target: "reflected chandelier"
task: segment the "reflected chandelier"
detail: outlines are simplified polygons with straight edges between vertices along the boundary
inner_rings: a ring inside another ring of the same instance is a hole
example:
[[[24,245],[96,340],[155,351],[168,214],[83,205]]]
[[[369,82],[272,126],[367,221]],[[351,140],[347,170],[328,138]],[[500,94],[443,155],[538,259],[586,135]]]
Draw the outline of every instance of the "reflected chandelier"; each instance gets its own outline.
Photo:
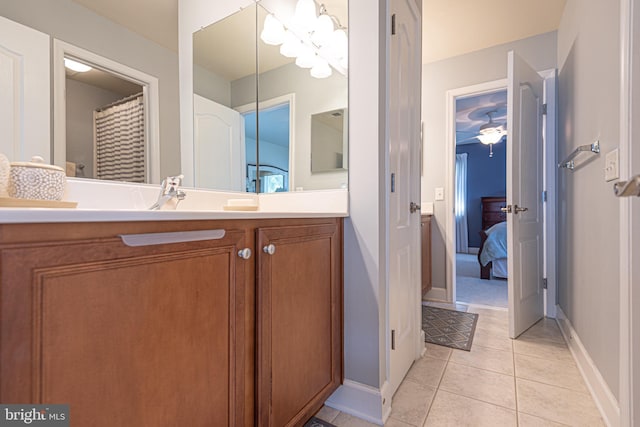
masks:
[[[336,17],[328,13],[324,5],[319,5],[319,14],[317,14],[317,6],[315,0],[297,0],[294,15],[289,21],[289,26],[285,25],[282,20],[270,12],[265,19],[264,26],[260,36],[262,41],[270,45],[280,45],[280,52],[284,57],[296,58],[295,62],[298,67],[310,69],[311,76],[318,78],[326,78],[332,75],[332,68],[346,76],[348,67],[348,43],[347,28],[342,26]]]

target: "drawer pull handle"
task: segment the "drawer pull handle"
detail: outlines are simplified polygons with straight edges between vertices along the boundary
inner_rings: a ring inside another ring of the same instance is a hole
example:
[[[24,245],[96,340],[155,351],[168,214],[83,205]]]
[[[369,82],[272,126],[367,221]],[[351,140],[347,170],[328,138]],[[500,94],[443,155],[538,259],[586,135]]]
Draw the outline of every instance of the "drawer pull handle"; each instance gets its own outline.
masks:
[[[266,254],[271,255],[275,254],[276,249],[275,245],[271,244],[270,244],[263,247],[263,250]]]
[[[118,235],[126,246],[134,247],[189,242],[209,240],[215,240],[222,239],[225,235],[225,230],[220,229],[214,230],[205,230],[178,232],[155,233],[133,234],[128,234]]]
[[[250,259],[252,253],[251,249],[247,248],[245,248],[238,251],[238,256],[243,259],[246,260]]]

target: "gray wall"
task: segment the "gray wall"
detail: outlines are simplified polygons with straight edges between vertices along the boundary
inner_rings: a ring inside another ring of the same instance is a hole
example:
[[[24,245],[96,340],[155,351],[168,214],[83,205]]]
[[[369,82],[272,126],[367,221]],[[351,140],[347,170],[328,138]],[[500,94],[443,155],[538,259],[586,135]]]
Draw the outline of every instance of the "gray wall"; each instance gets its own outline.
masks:
[[[576,147],[599,139],[602,153],[571,173],[563,170],[558,173],[558,256],[559,304],[572,324],[586,349],[614,395],[618,397],[619,339],[619,203],[612,193],[612,184],[604,181],[605,153],[617,148],[619,137],[620,12],[618,1],[604,0],[568,0],[558,33],[559,99],[559,158],[563,158]]]
[[[422,202],[433,202],[435,187],[446,187],[447,180],[451,178],[446,175],[446,154],[445,150],[446,126],[446,95],[447,91],[477,84],[507,78],[507,52],[513,50],[537,70],[551,69],[556,67],[556,32],[550,32],[545,34],[493,47],[433,63],[423,64],[422,85],[422,116],[424,123],[424,155],[422,189]],[[434,205],[434,221],[432,221],[432,281],[434,288],[446,288],[446,270],[454,267],[447,260],[445,245],[445,231],[447,210],[444,201],[436,201]]]
[[[193,70],[194,93],[228,107],[231,107],[231,83],[225,79],[207,69],[194,63]]]
[[[125,97],[123,95],[67,78],[66,83],[66,131],[67,141],[66,148],[68,161],[85,164],[84,174],[78,174],[79,177],[94,178],[93,168],[94,150],[94,123],[93,110]]]
[[[161,177],[180,173],[179,117],[180,119],[178,81],[178,58],[177,54],[107,19],[102,17],[70,0],[43,1],[39,0],[0,1],[0,15],[50,35],[50,36],[90,51],[158,78],[160,98],[159,103],[160,147],[160,165]]]

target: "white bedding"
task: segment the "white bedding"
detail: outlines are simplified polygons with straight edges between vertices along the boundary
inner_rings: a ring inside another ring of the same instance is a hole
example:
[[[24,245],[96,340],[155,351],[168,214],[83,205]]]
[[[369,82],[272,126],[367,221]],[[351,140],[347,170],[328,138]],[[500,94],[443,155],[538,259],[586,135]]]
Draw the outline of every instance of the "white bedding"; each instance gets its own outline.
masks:
[[[507,258],[499,258],[501,259],[496,259],[492,261],[492,275],[495,277],[507,279],[508,277],[508,267]]]

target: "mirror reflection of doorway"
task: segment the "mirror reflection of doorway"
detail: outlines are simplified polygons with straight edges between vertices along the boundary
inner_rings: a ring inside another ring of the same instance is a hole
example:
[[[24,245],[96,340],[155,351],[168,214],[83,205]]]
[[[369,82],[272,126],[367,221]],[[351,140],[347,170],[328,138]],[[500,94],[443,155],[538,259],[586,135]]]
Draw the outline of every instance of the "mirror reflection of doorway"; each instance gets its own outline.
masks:
[[[67,176],[116,180],[132,182],[146,182],[146,156],[144,95],[142,86],[69,57],[65,57],[66,84],[66,146]]]
[[[247,171],[246,180],[247,191],[263,193],[285,192],[290,190],[290,179],[291,125],[290,121],[291,113],[291,105],[288,101],[267,107],[261,108],[257,120],[255,111],[250,111],[243,114],[245,126],[246,156]],[[256,151],[256,141],[259,136],[259,152]],[[256,121],[259,128],[256,132]]]
[[[455,197],[456,271],[455,290],[456,300],[463,303],[508,308],[507,282],[508,274],[507,268],[506,215],[499,210],[506,205],[506,123],[507,93],[505,89],[495,92],[456,98],[456,146]],[[493,140],[479,137],[491,127],[500,133]]]

